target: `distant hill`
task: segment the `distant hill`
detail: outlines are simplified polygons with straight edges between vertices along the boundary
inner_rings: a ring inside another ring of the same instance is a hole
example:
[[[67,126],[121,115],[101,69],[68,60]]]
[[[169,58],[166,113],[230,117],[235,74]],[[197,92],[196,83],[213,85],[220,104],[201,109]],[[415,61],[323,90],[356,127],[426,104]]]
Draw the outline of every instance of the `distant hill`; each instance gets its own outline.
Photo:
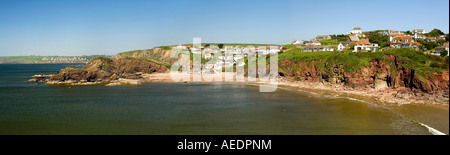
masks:
[[[12,63],[27,64],[46,63],[86,63],[96,57],[111,57],[113,56],[103,55],[92,55],[88,56],[14,56],[0,57],[0,63]]]

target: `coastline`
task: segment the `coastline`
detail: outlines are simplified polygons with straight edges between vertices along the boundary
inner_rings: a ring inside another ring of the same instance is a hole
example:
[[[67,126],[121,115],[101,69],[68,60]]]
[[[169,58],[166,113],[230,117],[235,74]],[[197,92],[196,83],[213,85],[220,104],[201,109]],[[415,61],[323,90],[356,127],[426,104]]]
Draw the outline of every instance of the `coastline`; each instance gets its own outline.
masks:
[[[343,86],[336,87],[332,87],[326,86],[320,83],[301,82],[297,81],[292,82],[282,78],[279,78],[278,85],[283,86],[287,86],[298,89],[315,92],[320,92],[324,91],[329,94],[336,96],[348,95],[359,96],[364,98],[368,98],[374,101],[390,106],[394,105],[417,104],[424,104],[441,105],[448,108],[449,106],[449,98],[442,96],[445,94],[438,94],[416,93],[410,92],[404,89],[406,88],[392,89],[388,88],[382,89],[363,89],[363,90],[347,88]],[[154,74],[144,74],[142,82],[169,82],[180,83],[184,81],[176,82],[172,80],[169,73],[156,73]],[[192,74],[183,74],[180,76],[190,77],[191,81],[185,81],[187,82],[213,82],[236,83],[263,84],[268,82],[262,82],[254,81],[256,82],[247,81],[247,78],[243,81],[206,81],[203,77],[201,81],[192,81]]]
[[[397,115],[426,128],[433,134],[440,133],[449,134],[448,128],[444,127],[448,125],[448,118],[449,106],[447,97],[447,102],[439,102],[432,100],[424,96],[418,97],[405,95],[401,98],[395,96],[401,96],[402,92],[398,90],[388,90],[389,88],[381,90],[354,90],[342,87],[328,87],[318,83],[310,83],[306,82],[290,81],[279,77],[278,88],[276,89],[283,89],[291,91],[297,91],[311,94],[316,97],[337,98],[343,98],[367,104],[396,113]],[[252,85],[257,86],[267,84],[267,82],[255,81],[254,82],[245,80],[241,81],[208,81],[203,78],[199,81],[192,81],[194,75],[190,74],[180,74],[175,77],[181,78],[190,79],[186,81],[173,81],[169,72],[162,73],[142,74],[139,79],[127,79],[121,78],[117,80],[107,81],[88,82],[84,81],[82,82],[70,80],[62,82],[54,81],[48,81],[47,85],[67,85],[74,86],[93,85],[108,86],[131,85],[137,86],[146,83],[218,83],[237,84]],[[206,76],[216,76],[216,78],[222,79],[220,74],[213,75],[211,74],[206,74]],[[234,73],[233,78],[234,80],[236,75]],[[412,106],[417,108],[408,108]],[[417,117],[418,114],[422,117]]]
[[[320,83],[294,82],[289,81],[285,79],[279,78],[278,89],[286,89],[292,91],[296,91],[307,92],[316,96],[326,96],[336,98],[343,98],[368,104],[396,113],[397,115],[426,128],[431,134],[436,135],[449,134],[448,123],[449,118],[448,114],[449,110],[448,98],[444,98],[432,100],[429,98],[436,98],[429,94],[421,96],[417,96],[410,93],[402,93],[408,91],[387,88],[379,90],[374,89],[364,90],[356,90],[343,87],[327,87]],[[148,74],[144,76],[148,82],[159,82],[182,83],[184,82],[176,82],[171,79],[169,73],[158,73],[154,74]],[[192,83],[223,83],[255,85],[267,84],[267,82],[232,81],[205,81],[203,78],[202,81],[196,81]],[[422,117],[417,117],[418,114]],[[185,74],[184,76],[190,76]]]

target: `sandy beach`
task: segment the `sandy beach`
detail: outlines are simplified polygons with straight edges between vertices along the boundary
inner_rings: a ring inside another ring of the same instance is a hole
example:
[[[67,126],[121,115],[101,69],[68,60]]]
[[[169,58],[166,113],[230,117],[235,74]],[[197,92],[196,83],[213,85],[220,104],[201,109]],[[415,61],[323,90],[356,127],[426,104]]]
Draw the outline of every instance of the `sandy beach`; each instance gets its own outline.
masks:
[[[385,104],[389,106],[409,104],[426,104],[441,105],[448,108],[448,94],[438,94],[416,93],[406,90],[406,88],[392,89],[388,88],[384,89],[373,89],[369,88],[365,89],[354,89],[343,86],[334,87],[326,86],[321,83],[315,83],[294,81],[290,81],[286,79],[280,78],[278,80],[278,86],[291,87],[291,88],[314,92],[318,93],[323,92],[337,96],[350,95],[363,97],[361,98],[372,100],[377,102],[380,104]],[[224,75],[216,74],[205,74],[201,78],[199,78],[194,81],[194,75],[190,74],[182,73],[175,75],[175,77],[181,79],[177,81],[172,80],[170,73],[155,73],[153,74],[146,74],[142,75],[143,79],[141,80],[143,83],[148,82],[172,82],[179,83],[202,82],[214,82],[237,83],[260,84],[268,84],[268,81],[250,81],[246,78],[243,80],[238,81],[236,80],[226,81],[220,79],[225,79]],[[234,80],[237,74],[233,74],[233,78]]]

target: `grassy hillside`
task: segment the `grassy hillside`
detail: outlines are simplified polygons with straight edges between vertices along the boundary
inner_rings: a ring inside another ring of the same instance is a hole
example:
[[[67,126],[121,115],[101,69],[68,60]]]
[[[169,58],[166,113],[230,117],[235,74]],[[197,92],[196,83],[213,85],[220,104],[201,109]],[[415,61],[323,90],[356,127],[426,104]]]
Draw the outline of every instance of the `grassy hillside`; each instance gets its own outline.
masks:
[[[374,60],[385,61],[393,67],[395,67],[393,61],[386,58],[387,54],[396,56],[399,60],[402,67],[415,70],[416,75],[423,80],[426,78],[426,75],[431,75],[432,73],[449,72],[449,60],[448,56],[444,58],[438,56],[428,55],[423,54],[423,52],[416,51],[409,49],[394,49],[386,51],[380,52],[358,52],[356,53],[348,51],[340,52],[299,52],[299,50],[294,48],[283,53],[279,55],[279,60],[290,60],[293,62],[305,62],[309,65],[314,60],[317,66],[317,67],[323,71],[326,71],[330,66],[343,65],[345,72],[353,72],[362,68],[370,66],[370,61]]]

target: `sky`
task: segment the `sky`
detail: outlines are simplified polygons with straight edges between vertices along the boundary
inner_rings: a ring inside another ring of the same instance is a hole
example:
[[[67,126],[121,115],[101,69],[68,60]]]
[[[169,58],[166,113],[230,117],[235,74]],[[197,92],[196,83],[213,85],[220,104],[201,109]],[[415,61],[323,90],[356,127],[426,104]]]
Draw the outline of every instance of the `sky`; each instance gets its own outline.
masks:
[[[449,0],[306,0],[145,0],[0,0],[0,56],[53,55],[66,56],[85,55],[112,55],[122,52],[140,49],[148,49],[159,46],[192,43],[193,38],[201,38],[203,43],[257,43],[288,44],[295,40],[310,40],[318,35],[333,34],[343,34],[355,27],[361,27],[363,31],[391,29],[404,31],[422,27],[428,32],[435,28],[439,29],[445,33],[449,33]]]

